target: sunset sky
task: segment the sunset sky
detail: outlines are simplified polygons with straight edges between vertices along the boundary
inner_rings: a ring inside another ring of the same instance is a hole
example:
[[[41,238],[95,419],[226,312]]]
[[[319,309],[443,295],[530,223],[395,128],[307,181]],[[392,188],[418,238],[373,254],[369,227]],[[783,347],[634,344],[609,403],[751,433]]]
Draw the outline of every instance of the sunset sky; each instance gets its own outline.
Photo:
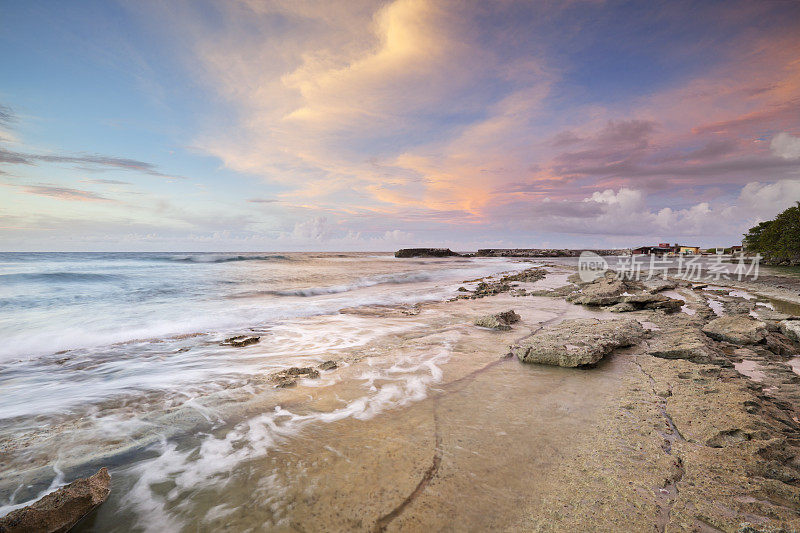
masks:
[[[706,246],[738,244],[744,231],[800,200],[800,2],[430,1],[425,0],[367,1],[54,1],[4,0],[0,6],[0,250],[210,250],[219,251],[308,250],[390,250],[409,245],[441,245],[464,251],[482,247],[624,247],[668,241]]]

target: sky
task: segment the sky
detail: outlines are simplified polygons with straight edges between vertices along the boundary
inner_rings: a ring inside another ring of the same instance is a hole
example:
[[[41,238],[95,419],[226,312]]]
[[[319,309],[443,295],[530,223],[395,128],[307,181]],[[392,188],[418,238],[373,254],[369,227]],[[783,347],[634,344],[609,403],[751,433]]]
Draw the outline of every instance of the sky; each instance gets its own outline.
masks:
[[[800,1],[592,1],[269,0],[76,1],[0,0],[0,251],[388,251],[407,246],[446,246],[458,251],[490,247],[626,247],[668,242],[712,247],[738,244],[747,229],[800,201]]]

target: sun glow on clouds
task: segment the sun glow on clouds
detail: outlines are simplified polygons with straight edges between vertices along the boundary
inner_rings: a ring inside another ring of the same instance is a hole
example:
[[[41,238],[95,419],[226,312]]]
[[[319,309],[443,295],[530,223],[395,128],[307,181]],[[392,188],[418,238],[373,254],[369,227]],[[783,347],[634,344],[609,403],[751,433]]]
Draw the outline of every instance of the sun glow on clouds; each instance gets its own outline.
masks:
[[[247,227],[282,242],[386,243],[423,241],[425,232],[437,231],[460,243],[503,240],[526,246],[562,238],[572,244],[635,244],[630,236],[716,236],[734,241],[752,222],[773,215],[800,195],[800,19],[793,7],[754,2],[734,2],[690,8],[678,2],[633,14],[625,2],[464,2],[452,0],[352,0],[344,2],[243,0],[208,4],[197,2],[143,5],[137,8],[154,27],[165,21],[193,74],[221,104],[207,114],[191,146],[220,159],[225,167],[275,186],[267,195],[256,191],[247,199]],[[17,192],[70,200],[106,200],[103,194],[29,187]],[[160,170],[132,160],[107,158],[102,164],[128,165],[158,178]],[[198,228],[209,228],[171,207],[172,216]],[[0,137],[9,129],[0,106]]]

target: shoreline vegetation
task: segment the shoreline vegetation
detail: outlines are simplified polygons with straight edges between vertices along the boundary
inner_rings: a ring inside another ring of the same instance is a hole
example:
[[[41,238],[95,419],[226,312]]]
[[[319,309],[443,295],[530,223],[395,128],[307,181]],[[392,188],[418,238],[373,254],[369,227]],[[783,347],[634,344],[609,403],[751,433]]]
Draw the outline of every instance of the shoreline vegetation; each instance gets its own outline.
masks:
[[[251,484],[225,488],[224,504],[247,512],[218,512],[218,497],[186,518],[185,528],[244,530],[258,525],[282,529],[388,531],[461,527],[518,531],[613,530],[764,532],[800,530],[800,311],[797,280],[772,275],[756,282],[700,284],[670,277],[639,282],[606,275],[587,283],[568,265],[548,264],[466,281],[450,300],[405,306],[365,306],[345,311],[376,321],[420,321],[426,325],[409,336],[389,335],[348,358],[328,361],[318,368],[291,368],[259,379],[273,384],[279,406],[309,405],[308,410],[324,410],[349,389],[352,378],[384,357],[388,362],[447,343],[452,353],[433,370],[435,387],[413,401],[370,417],[337,419],[323,427],[307,427],[302,437],[271,453],[269,475],[284,482],[281,495],[270,494],[270,506],[256,505]],[[75,531],[107,530],[116,522],[107,501],[77,525]],[[0,531],[12,531],[43,506],[34,504],[0,519]],[[447,249],[418,249],[400,257],[456,257]],[[322,374],[338,377],[331,387],[315,388]],[[66,499],[53,512],[62,514],[71,501]],[[776,295],[786,297],[784,311],[778,308]],[[246,477],[258,481],[258,465]]]

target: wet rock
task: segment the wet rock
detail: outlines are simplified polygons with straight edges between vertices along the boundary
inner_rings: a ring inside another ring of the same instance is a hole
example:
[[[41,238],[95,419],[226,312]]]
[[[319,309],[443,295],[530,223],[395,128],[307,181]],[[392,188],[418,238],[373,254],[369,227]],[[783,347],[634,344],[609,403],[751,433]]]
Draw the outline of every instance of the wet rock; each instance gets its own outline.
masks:
[[[332,370],[338,368],[338,366],[337,362],[332,360],[329,360],[324,362],[319,365],[318,366],[319,369],[324,371],[328,370]]]
[[[792,340],[796,342],[800,342],[800,320],[782,320],[779,324],[780,331],[787,337]]]
[[[507,311],[495,314],[483,316],[475,320],[474,325],[497,330],[511,330],[511,324],[518,322],[521,318],[512,310]]]
[[[533,296],[556,297],[564,297],[576,291],[577,287],[571,284],[570,285],[566,285],[550,290],[546,289],[533,291],[528,291],[527,295]]]
[[[270,375],[270,380],[275,383],[276,388],[285,388],[295,386],[298,379],[305,378],[316,379],[320,377],[319,371],[311,367],[292,367]]]
[[[0,519],[0,532],[65,532],[69,530],[82,518],[106,500],[110,492],[110,484],[111,478],[105,466],[95,474],[87,478],[78,479],[56,491],[45,496],[28,507],[15,510]]]
[[[465,287],[461,286],[456,290],[459,292],[468,292],[468,291]]]
[[[243,335],[229,338],[224,340],[221,344],[225,346],[242,347],[258,343],[260,341],[260,337],[256,336],[251,336]]]
[[[713,320],[703,326],[702,331],[711,338],[719,341],[723,341],[741,345],[748,344],[756,344],[764,340],[766,333],[766,325],[765,323],[744,315],[735,315],[731,316],[723,316]]]
[[[572,319],[544,329],[511,348],[512,353],[518,357],[522,362],[574,367],[594,364],[616,348],[636,344],[645,336],[645,330],[638,321],[631,319],[623,319],[603,321],[592,319]]]

